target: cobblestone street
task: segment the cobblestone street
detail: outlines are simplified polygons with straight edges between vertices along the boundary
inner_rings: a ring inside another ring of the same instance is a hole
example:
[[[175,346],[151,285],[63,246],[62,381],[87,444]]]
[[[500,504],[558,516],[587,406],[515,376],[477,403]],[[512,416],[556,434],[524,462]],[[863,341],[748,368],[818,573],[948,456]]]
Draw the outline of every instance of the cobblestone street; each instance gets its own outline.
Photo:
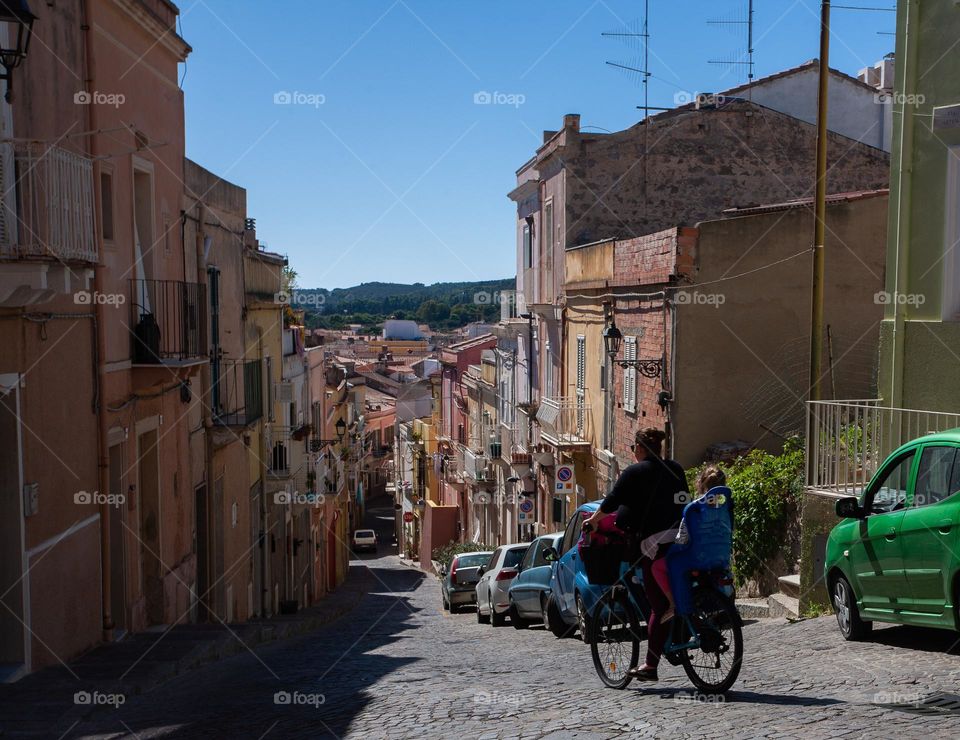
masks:
[[[956,737],[960,732],[960,714],[943,711],[931,715],[877,706],[881,703],[909,703],[938,692],[959,693],[957,656],[948,652],[955,637],[951,633],[896,627],[879,629],[872,643],[843,643],[831,617],[789,623],[783,620],[762,620],[746,625],[746,662],[735,689],[723,701],[695,696],[682,670],[665,665],[658,686],[633,685],[621,692],[602,688],[592,668],[589,648],[575,639],[558,640],[538,626],[525,631],[477,624],[474,613],[443,613],[438,582],[389,554],[385,545],[379,554],[354,563],[350,578],[363,580],[368,591],[353,612],[310,635],[259,648],[197,670],[140,697],[128,697],[120,709],[78,707],[85,712],[36,736],[73,738],[160,737],[256,738],[321,737],[603,738],[620,736],[693,737]],[[288,692],[290,704],[275,703],[277,692]],[[16,727],[7,727],[10,737],[20,737]]]

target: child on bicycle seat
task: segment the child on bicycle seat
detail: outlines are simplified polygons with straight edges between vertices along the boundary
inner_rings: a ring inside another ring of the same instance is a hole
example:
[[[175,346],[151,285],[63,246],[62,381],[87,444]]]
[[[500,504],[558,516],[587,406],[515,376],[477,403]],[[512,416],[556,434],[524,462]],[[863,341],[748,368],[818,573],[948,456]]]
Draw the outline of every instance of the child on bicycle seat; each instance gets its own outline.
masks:
[[[734,519],[732,494],[726,483],[726,476],[718,466],[709,465],[701,471],[696,484],[698,498],[685,507],[676,542],[667,554],[666,561],[676,609],[681,613],[689,613],[692,609],[688,571],[699,569],[729,568]]]

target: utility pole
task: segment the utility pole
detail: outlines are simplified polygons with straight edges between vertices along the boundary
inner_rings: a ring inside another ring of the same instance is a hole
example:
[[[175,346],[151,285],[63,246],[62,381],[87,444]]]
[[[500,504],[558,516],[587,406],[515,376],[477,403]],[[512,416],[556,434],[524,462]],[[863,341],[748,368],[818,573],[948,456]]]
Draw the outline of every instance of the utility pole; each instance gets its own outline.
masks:
[[[821,399],[821,386],[820,381],[823,338],[823,323],[825,212],[827,161],[827,139],[828,135],[827,120],[829,64],[830,0],[822,0],[820,39],[816,164],[815,217],[814,229],[810,359],[809,400],[814,401]]]

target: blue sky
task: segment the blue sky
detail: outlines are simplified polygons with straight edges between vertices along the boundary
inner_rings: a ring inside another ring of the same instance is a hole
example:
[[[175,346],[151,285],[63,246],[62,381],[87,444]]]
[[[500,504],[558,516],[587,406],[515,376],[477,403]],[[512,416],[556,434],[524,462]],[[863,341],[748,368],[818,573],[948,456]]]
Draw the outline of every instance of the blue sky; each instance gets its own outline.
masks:
[[[533,154],[544,129],[557,129],[564,113],[581,113],[581,125],[616,131],[639,121],[642,89],[638,76],[607,66],[608,61],[639,67],[640,45],[600,34],[639,30],[644,8],[641,0],[287,0],[271,3],[242,0],[180,0],[182,34],[194,49],[185,68],[187,156],[248,190],[248,213],[257,219],[258,236],[271,250],[287,254],[304,287],[344,287],[368,281],[426,282],[499,278],[514,274],[514,210],[505,194],[515,185],[515,170]],[[707,20],[744,18],[747,0],[650,0],[650,105],[671,106],[677,93],[725,89],[745,79],[743,66],[710,65],[710,59],[736,59],[745,47],[743,25],[708,25]],[[814,0],[755,0],[755,65],[759,77],[817,56],[819,3]],[[831,66],[853,74],[893,49],[893,36],[894,12],[835,11]],[[893,8],[894,0],[851,0],[842,4]],[[497,104],[477,105],[474,99],[477,92],[500,93]],[[288,104],[274,102],[282,92],[290,95]]]

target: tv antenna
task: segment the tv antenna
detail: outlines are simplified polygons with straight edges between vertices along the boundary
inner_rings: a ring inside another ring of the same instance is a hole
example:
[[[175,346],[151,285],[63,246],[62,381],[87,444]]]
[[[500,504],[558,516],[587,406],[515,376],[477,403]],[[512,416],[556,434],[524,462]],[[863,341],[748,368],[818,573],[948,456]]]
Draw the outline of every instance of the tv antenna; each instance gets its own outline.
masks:
[[[644,111],[644,118],[649,117],[650,110],[659,111],[672,110],[664,107],[649,106],[649,79],[654,76],[649,70],[649,0],[645,0],[643,21],[634,20],[621,31],[613,32],[603,32],[601,36],[617,38],[631,48],[638,52],[642,44],[642,54],[638,54],[630,64],[608,61],[607,65],[638,75],[643,86],[643,105],[636,107]]]
[[[733,12],[724,17],[707,20],[707,24],[713,26],[722,26],[739,34],[745,26],[746,34],[746,50],[735,52],[722,59],[707,60],[709,64],[719,65],[731,69],[739,67],[746,67],[747,75],[747,84],[752,83],[754,76],[754,48],[753,44],[754,30],[754,0],[747,0],[746,13],[741,10]]]

